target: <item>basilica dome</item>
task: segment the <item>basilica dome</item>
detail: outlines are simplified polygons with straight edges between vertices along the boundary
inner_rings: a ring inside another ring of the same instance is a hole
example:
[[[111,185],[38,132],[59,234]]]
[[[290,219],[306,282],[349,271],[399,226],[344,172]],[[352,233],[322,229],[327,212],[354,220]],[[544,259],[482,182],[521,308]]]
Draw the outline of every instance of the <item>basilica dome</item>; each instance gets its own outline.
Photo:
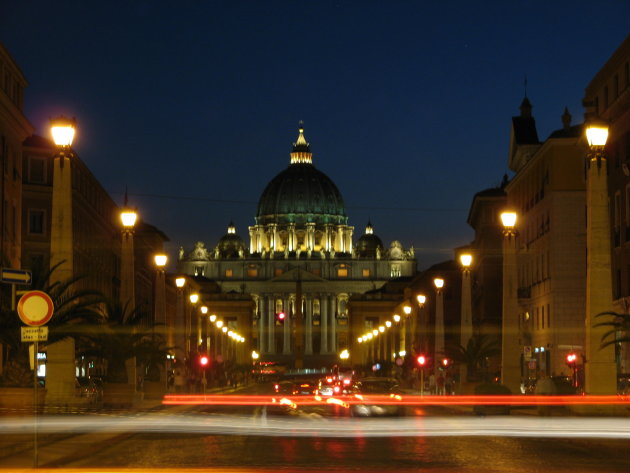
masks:
[[[300,126],[298,140],[293,145],[293,151],[291,155],[291,164],[271,180],[263,192],[259,200],[256,221],[258,225],[294,223],[300,225],[307,223],[342,225],[347,224],[347,218],[341,193],[331,179],[313,166],[310,146],[305,140],[302,127]]]

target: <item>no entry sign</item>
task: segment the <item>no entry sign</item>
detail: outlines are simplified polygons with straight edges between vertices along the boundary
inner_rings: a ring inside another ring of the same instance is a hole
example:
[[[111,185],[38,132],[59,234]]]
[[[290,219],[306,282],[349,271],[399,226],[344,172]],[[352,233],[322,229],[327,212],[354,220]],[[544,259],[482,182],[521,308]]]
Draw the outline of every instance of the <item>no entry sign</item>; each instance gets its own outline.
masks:
[[[20,299],[17,306],[18,315],[24,324],[31,326],[40,326],[46,324],[52,317],[54,310],[54,306],[51,298],[45,293],[41,291],[28,291]]]

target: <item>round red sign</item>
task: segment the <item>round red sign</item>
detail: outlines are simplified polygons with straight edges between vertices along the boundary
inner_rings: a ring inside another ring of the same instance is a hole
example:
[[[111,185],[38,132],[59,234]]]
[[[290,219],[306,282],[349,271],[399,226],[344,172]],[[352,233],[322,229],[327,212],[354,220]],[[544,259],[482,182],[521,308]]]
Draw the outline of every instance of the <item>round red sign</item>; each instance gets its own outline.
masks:
[[[33,326],[41,326],[46,324],[52,317],[54,310],[54,305],[52,299],[45,293],[41,291],[29,291],[22,296],[19,301],[17,307],[18,314],[20,318],[26,325]]]

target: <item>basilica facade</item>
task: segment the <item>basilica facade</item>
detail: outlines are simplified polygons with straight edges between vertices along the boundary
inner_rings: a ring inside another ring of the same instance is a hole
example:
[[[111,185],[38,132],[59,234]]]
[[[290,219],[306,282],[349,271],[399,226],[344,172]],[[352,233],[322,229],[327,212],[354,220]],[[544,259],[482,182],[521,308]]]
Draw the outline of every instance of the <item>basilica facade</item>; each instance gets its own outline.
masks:
[[[249,243],[245,242],[233,224],[229,225],[226,233],[215,246],[208,246],[201,241],[188,251],[180,249],[178,270],[199,280],[209,280],[218,286],[223,294],[248,294],[253,300],[251,318],[231,317],[229,323],[234,330],[248,335],[249,345],[260,353],[264,359],[299,366],[321,366],[335,360],[340,350],[349,347],[351,332],[347,304],[350,296],[378,289],[390,280],[415,275],[416,261],[413,248],[406,249],[396,240],[386,247],[368,222],[364,234],[354,241],[354,227],[349,225],[341,193],[331,179],[314,166],[310,146],[300,125],[297,141],[293,145],[289,165],[268,183],[260,198],[254,224],[248,228]]]

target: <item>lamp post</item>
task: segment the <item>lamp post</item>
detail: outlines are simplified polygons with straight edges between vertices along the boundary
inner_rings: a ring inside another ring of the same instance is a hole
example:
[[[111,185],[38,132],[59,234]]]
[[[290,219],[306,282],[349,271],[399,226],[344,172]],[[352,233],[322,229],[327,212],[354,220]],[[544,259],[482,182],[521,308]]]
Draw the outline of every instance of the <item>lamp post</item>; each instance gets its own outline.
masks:
[[[415,322],[413,339],[417,349],[418,350],[426,353],[427,347],[423,345],[427,344],[426,343],[426,327],[424,309],[427,298],[424,294],[418,294],[416,298],[418,305],[418,313]],[[421,341],[424,337],[425,342]]]
[[[187,278],[180,276],[175,278],[176,294],[176,316],[175,325],[176,329],[175,331],[176,337],[175,344],[180,358],[184,359],[188,352],[185,350],[186,344],[186,334],[185,329],[187,326],[186,321],[184,295],[183,297],[185,283]]]
[[[402,326],[403,328],[402,345],[401,349],[410,352],[411,338],[411,323],[412,307],[409,305],[403,305],[403,312],[405,315]]]
[[[195,307],[199,300],[199,293],[191,293],[189,296],[189,301],[191,305],[190,316],[187,321],[187,328],[186,332],[187,338],[186,343],[187,341],[186,352],[191,360],[193,356],[192,350],[193,346],[193,340],[194,335],[192,331],[193,321],[196,315],[196,307]],[[196,346],[195,342],[194,346]]]
[[[436,305],[435,328],[434,360],[438,360],[444,353],[444,318],[443,295],[444,279],[437,277],[433,280],[436,291]],[[439,368],[437,362],[434,362],[434,370],[436,377],[439,375]]]
[[[159,325],[158,329],[159,333],[163,335],[165,342],[167,337],[166,316],[166,296],[165,267],[168,259],[166,254],[159,253],[154,256],[154,262],[156,269],[154,288],[154,306],[152,326],[153,335],[155,335],[156,325]],[[168,377],[166,376],[167,370],[170,370],[170,363],[166,363],[160,366],[160,379],[166,386]]]
[[[75,134],[76,120],[62,117],[51,120],[51,132],[56,149],[53,159],[53,179],[51,221],[50,268],[56,267],[50,278],[50,284],[64,281],[73,277],[73,238],[72,215],[73,211],[72,198],[72,179],[71,159],[73,155],[71,147]],[[75,343],[73,337],[67,337],[57,342],[48,344],[47,351],[46,375],[47,403],[68,404],[74,397],[75,371]]]
[[[73,155],[71,147],[75,134],[76,120],[63,117],[51,120],[51,132],[56,148],[53,165],[53,180],[51,226],[50,268],[59,265],[52,276],[53,282],[67,280],[73,276],[73,239],[72,216],[73,212],[72,199],[72,180],[71,159]]]
[[[124,206],[120,214],[122,226],[121,266],[121,292],[120,290],[121,303],[131,312],[135,307],[134,247],[133,234],[137,218],[137,212],[128,206],[127,195],[125,194]]]
[[[501,375],[502,383],[508,387],[514,393],[520,393],[521,379],[521,353],[519,341],[517,285],[516,228],[517,214],[512,211],[505,211],[500,215],[503,226],[503,240],[502,315],[502,348]]]
[[[393,320],[395,324],[395,327],[393,331],[394,341],[394,347],[395,358],[397,358],[400,350],[400,329],[401,331],[400,325],[401,317],[398,313],[393,315]]]
[[[460,321],[461,326],[460,333],[460,343],[462,347],[466,348],[473,334],[472,311],[471,277],[470,270],[473,258],[470,253],[462,253],[459,258],[462,266],[461,306]],[[460,363],[460,383],[467,382],[467,367],[466,363]]]
[[[611,256],[607,177],[607,161],[604,149],[608,135],[608,127],[606,123],[592,119],[587,123],[586,134],[590,150],[587,156],[587,176],[586,189],[587,227],[586,238],[587,260],[585,333],[586,337],[585,389],[588,394],[616,394],[617,383],[614,344],[600,349],[602,336],[608,331],[608,327],[595,327],[595,316],[600,313],[612,310]]]

